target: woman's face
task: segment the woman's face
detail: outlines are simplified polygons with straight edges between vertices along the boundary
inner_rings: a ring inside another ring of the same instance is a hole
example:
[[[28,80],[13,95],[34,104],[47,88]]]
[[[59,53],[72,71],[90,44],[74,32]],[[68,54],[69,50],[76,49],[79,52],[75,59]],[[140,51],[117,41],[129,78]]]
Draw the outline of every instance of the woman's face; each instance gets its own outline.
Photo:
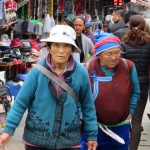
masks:
[[[51,43],[50,50],[51,55],[53,63],[55,64],[59,64],[66,65],[64,64],[68,63],[68,61],[72,51],[72,46],[71,44],[63,43]]]
[[[96,56],[100,59],[100,61],[102,66],[106,67],[107,71],[110,71],[117,66],[120,60],[121,52],[120,48],[118,47],[114,47],[116,48],[112,48],[107,50],[103,52]]]

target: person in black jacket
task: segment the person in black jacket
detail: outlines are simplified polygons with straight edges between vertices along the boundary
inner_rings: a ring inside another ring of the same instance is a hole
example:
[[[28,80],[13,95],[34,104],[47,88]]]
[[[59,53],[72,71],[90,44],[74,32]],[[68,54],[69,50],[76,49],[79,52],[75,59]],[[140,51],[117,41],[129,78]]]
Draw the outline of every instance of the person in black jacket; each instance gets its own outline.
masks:
[[[132,118],[132,126],[130,144],[130,150],[137,150],[140,141],[142,128],[141,123],[142,125],[142,119],[145,108],[147,102],[148,96],[149,80],[149,76],[150,56],[150,35],[145,31],[146,25],[145,19],[140,15],[136,15],[132,16],[129,23],[130,29],[130,30],[127,34],[123,36],[122,47],[123,57],[131,60],[134,62],[137,70],[141,93],[140,95],[140,99],[138,103],[135,111]]]
[[[140,14],[137,10],[131,9],[127,12],[126,11],[124,18],[125,24],[122,28],[117,30],[118,31],[113,32],[113,34],[119,38],[121,41],[123,36],[123,35],[127,34],[129,31],[129,22],[130,18],[134,15],[140,15]]]
[[[113,19],[114,24],[110,25],[109,28],[108,32],[113,33],[124,26],[125,24],[124,19],[124,15],[125,13],[123,9],[121,8],[118,8],[114,9],[112,16],[113,15],[112,21]]]

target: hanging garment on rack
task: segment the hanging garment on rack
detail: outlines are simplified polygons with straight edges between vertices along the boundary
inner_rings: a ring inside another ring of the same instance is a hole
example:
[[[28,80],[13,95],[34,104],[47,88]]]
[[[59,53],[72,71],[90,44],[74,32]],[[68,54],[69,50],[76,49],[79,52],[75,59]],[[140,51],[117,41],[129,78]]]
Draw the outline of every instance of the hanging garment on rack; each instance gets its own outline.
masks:
[[[58,10],[61,14],[63,10],[64,12],[64,0],[59,0],[59,3]]]
[[[4,0],[0,0],[0,21],[2,18],[3,20],[5,15],[4,12]]]
[[[55,21],[52,15],[51,18],[51,27],[54,27],[55,25]]]
[[[28,31],[28,23],[30,23],[26,20],[24,20],[22,24],[22,32],[25,33]]]
[[[36,24],[35,29],[35,34],[38,35],[42,35],[43,33],[43,24],[40,22]]]
[[[67,15],[72,13],[74,3],[73,0],[65,0],[64,3],[65,4],[64,9],[64,16],[69,16]]]
[[[14,24],[14,26],[13,30],[20,33],[22,32],[22,24],[24,20],[20,19],[19,20],[18,18],[17,23]]]
[[[50,16],[49,15],[48,13],[47,15],[44,22],[43,32],[46,33],[50,33],[51,27],[52,29],[51,23],[52,21]]]
[[[39,0],[38,3],[38,12],[39,12],[38,16],[38,20],[40,20],[41,22],[42,18],[42,8],[43,8],[42,4],[42,0]]]
[[[28,30],[26,30],[30,33],[38,35],[42,35],[43,31],[43,26],[42,22],[41,22],[38,20],[29,20],[28,26]]]
[[[74,3],[74,11],[76,15],[78,15],[83,14],[86,7],[85,4],[85,0],[76,0]]]

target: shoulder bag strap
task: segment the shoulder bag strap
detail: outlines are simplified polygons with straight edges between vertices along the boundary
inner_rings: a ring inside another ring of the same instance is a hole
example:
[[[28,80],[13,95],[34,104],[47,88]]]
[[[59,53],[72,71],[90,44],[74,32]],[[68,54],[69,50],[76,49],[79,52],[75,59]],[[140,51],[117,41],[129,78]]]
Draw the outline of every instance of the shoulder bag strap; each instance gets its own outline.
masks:
[[[75,101],[76,105],[78,101],[78,99],[76,93],[74,91],[69,85],[62,81],[56,76],[47,69],[41,65],[39,64],[37,64],[33,67],[37,69],[50,79],[54,81],[55,82],[66,91],[72,96]]]
[[[130,75],[129,67],[127,62],[126,59],[122,58],[124,64],[129,75]]]

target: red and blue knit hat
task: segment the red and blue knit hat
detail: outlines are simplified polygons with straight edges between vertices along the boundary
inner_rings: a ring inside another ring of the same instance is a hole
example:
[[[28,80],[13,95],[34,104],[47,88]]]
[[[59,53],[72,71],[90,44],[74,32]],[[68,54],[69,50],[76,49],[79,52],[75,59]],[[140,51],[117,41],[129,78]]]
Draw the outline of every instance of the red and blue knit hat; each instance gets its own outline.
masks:
[[[102,32],[98,31],[100,30],[96,30],[94,34],[95,35],[93,39],[95,44],[94,45],[94,51],[96,55],[100,54],[102,52],[115,47],[122,47],[120,46],[121,42],[120,40],[116,35],[115,37],[112,33]]]

